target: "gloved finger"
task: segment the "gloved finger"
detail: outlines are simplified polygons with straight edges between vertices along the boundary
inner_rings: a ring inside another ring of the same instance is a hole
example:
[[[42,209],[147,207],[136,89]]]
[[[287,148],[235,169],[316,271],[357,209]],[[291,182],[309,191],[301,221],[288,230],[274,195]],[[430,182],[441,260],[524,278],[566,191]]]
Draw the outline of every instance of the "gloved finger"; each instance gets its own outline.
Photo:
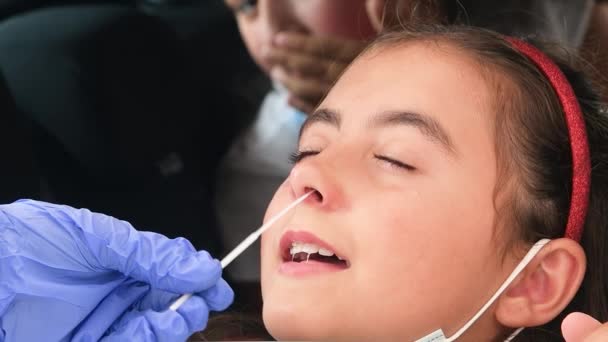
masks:
[[[8,286],[4,284],[1,280],[0,283],[0,317],[2,317],[9,307],[13,301],[15,294],[13,290],[9,290]],[[5,278],[8,275],[4,275]],[[1,333],[1,328],[0,331]]]
[[[213,287],[198,294],[196,294],[204,299],[209,309],[213,311],[222,311],[229,307],[234,300],[234,292],[232,289],[224,279],[220,279],[217,284]]]
[[[166,309],[182,295],[171,292],[156,289],[152,289],[139,301],[136,307],[138,311],[154,310],[155,311],[163,311]]]
[[[271,71],[271,78],[286,87],[291,94],[309,103],[318,103],[325,95],[329,91],[331,84],[325,81],[313,78],[305,78],[289,73],[284,69],[280,67],[274,67]]]
[[[176,311],[168,310],[160,312],[149,310],[142,312],[130,312],[124,315],[121,320],[108,335],[101,340],[105,342],[132,341],[162,342],[184,341],[190,336],[196,332],[204,329],[208,319],[209,311],[203,299],[197,296],[193,296]]]
[[[190,242],[183,238],[171,239],[157,233],[137,231],[127,222],[106,215],[95,213],[85,209],[77,209],[66,206],[52,205],[40,202],[27,201],[29,206],[35,206],[44,211],[45,219],[50,222],[56,222],[59,227],[58,231],[64,231],[71,235],[71,240],[77,242],[79,256],[85,258],[90,267],[96,267],[107,270],[115,270],[135,279],[148,283],[154,287],[177,293],[202,291],[214,285],[221,275],[220,263],[205,252],[197,252]]]
[[[135,279],[149,283],[152,287],[176,293],[185,293],[200,292],[213,286],[220,278],[222,271],[220,262],[214,259],[205,251],[195,252],[188,241],[184,239],[171,240],[159,234],[145,232],[140,234],[139,241],[126,248],[128,253],[121,255],[117,252],[115,256],[108,259],[109,265],[113,265],[126,275]]]
[[[177,293],[200,292],[214,285],[221,276],[221,267],[219,261],[214,259],[205,251],[197,252],[189,241],[182,238],[170,239],[160,234],[149,232],[140,232],[136,230],[127,222],[118,220],[106,215],[92,213],[87,210],[78,210],[78,215],[74,215],[78,225],[83,229],[86,242],[90,249],[99,261],[101,267],[116,270],[132,278],[148,283],[153,287]]]
[[[234,292],[225,280],[220,278],[217,284],[209,289],[195,294],[195,295],[204,299],[210,310],[217,311],[222,311],[232,304],[234,297]],[[171,306],[181,295],[159,290],[151,290],[145,297],[140,300],[136,308],[140,311],[150,310],[163,311]]]
[[[225,280],[220,278],[217,284],[207,290],[194,294],[204,299],[210,310],[217,311],[223,311],[234,301],[234,292]],[[161,290],[153,289],[141,298],[138,302],[135,308],[139,311],[153,310],[156,311],[163,311],[176,301],[181,295]]]
[[[96,341],[105,334],[105,333],[126,310],[143,297],[150,291],[150,285],[130,279],[121,284],[105,297],[80,325],[72,339],[76,341]]]
[[[196,332],[201,331],[205,328],[208,321],[210,308],[204,298],[195,295],[193,296],[177,310],[178,315],[185,321],[190,335]]]

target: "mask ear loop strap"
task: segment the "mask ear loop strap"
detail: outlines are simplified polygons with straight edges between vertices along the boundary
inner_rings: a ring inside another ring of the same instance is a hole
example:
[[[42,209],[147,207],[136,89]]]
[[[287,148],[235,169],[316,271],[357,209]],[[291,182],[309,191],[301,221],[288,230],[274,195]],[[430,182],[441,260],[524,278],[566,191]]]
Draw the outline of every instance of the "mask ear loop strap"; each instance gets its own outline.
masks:
[[[513,271],[502,285],[490,299],[463,327],[450,337],[445,339],[447,342],[451,342],[456,340],[476,322],[481,316],[496,300],[507,288],[524,269],[550,240],[548,239],[542,239],[533,245],[533,246]],[[520,328],[505,341],[511,340],[524,329]]]

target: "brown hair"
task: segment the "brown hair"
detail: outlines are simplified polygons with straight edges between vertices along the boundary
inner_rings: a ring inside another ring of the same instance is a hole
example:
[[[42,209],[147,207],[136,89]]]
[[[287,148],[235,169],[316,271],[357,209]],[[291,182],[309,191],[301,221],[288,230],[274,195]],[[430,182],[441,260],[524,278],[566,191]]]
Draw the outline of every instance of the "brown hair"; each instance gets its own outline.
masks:
[[[449,27],[417,25],[416,27],[384,34],[369,48],[373,51],[419,41],[449,44],[466,52],[478,63],[496,93],[494,125],[497,161],[499,166],[498,183],[496,187],[497,233],[506,238],[505,251],[523,243],[528,246],[543,238],[563,238],[570,204],[572,165],[570,144],[563,111],[554,90],[546,78],[534,64],[515,49],[499,34],[486,30],[464,26]],[[588,270],[580,289],[571,303],[559,316],[544,326],[525,330],[516,341],[561,341],[560,324],[565,315],[573,311],[583,311],[602,321],[608,320],[608,236],[608,115],[601,109],[598,97],[579,69],[584,65],[568,54],[553,47],[541,47],[560,67],[573,87],[583,111],[587,129],[592,163],[592,183],[589,209],[581,243],[587,255]]]

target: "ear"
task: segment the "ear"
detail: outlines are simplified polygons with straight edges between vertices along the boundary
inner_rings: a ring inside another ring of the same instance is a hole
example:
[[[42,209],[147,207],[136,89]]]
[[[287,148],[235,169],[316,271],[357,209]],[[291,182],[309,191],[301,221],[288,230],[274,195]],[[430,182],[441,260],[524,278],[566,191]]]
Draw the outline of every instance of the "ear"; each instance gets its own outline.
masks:
[[[551,241],[543,248],[514,282],[508,288],[498,301],[495,314],[498,321],[501,325],[512,328],[538,326],[548,323],[558,315],[571,301],[577,292],[583,280],[586,267],[586,258],[582,247],[576,242],[570,239],[562,238]]]
[[[375,30],[379,32],[388,27],[391,27],[399,24],[405,18],[409,18],[410,14],[410,0],[366,0],[366,9],[371,23]]]
[[[381,31],[383,27],[384,15],[386,4],[386,0],[366,0],[366,8],[368,16],[373,27],[377,32]]]

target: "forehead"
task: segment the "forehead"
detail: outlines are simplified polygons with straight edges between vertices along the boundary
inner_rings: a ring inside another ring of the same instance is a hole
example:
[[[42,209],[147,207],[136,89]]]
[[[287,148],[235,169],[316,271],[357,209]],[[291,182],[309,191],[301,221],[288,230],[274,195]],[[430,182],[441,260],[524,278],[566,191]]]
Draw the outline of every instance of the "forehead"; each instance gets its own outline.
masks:
[[[423,113],[431,116],[447,126],[465,122],[487,122],[492,119],[493,92],[487,78],[482,73],[478,64],[464,52],[447,44],[420,42],[411,42],[400,46],[380,47],[366,53],[355,61],[339,80],[323,102],[322,106],[331,107],[351,115],[368,115],[388,110],[406,110]]]
[[[482,73],[478,64],[469,56],[457,48],[436,43],[412,42],[400,46],[382,47],[368,52],[355,61],[335,85],[321,105],[344,113],[344,123],[358,124],[369,121],[373,116],[386,111],[406,111],[425,114],[438,121],[453,139],[457,150],[473,152],[481,146],[488,155],[493,155],[494,118],[493,91],[487,79]]]
[[[352,103],[354,108],[363,105],[367,108],[372,107],[411,106],[422,106],[442,112],[453,109],[458,110],[459,106],[478,109],[476,112],[485,111],[492,99],[489,85],[485,76],[481,73],[479,65],[472,58],[462,51],[449,45],[429,42],[412,42],[401,46],[379,47],[367,52],[352,64],[328,95],[326,102],[332,102],[338,99],[347,100],[339,102]]]

